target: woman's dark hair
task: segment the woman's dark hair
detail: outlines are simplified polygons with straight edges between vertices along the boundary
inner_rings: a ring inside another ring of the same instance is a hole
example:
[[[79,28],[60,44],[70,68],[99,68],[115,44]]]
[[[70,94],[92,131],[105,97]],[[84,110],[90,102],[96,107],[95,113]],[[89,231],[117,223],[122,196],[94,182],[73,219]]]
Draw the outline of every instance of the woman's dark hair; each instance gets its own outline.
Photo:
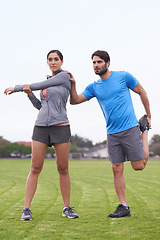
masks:
[[[95,51],[92,55],[91,58],[92,60],[94,56],[97,56],[104,60],[107,64],[108,61],[110,61],[110,57],[108,53],[106,51],[100,50]]]
[[[59,57],[61,60],[62,61],[63,61],[63,57],[62,53],[58,50],[51,50],[47,55],[47,61],[49,56],[51,53],[57,53]]]

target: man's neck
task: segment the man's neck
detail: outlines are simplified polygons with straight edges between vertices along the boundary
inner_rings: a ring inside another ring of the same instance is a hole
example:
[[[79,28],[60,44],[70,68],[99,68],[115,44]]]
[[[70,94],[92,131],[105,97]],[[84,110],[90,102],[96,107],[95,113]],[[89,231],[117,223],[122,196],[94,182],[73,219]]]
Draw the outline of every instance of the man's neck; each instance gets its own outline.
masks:
[[[111,75],[111,71],[108,70],[106,73],[100,76],[101,80],[105,80],[109,78]]]

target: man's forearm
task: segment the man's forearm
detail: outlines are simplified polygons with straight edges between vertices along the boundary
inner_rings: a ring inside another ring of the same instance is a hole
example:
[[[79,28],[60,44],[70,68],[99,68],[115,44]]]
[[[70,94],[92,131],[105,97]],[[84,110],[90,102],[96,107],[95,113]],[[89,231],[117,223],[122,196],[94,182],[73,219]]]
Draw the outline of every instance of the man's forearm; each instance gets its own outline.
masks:
[[[76,89],[76,84],[77,83],[73,82],[71,84],[70,102],[70,104],[74,105],[75,104],[79,104],[83,102],[88,101],[88,99],[82,94],[84,93],[82,93],[78,95]]]
[[[73,83],[72,81],[71,86],[70,100],[70,104],[77,104],[78,102],[78,95],[76,89],[76,83],[75,82]]]
[[[145,109],[146,113],[149,118],[151,118],[150,106],[149,101],[149,100],[145,91],[143,91],[140,95],[141,100]]]

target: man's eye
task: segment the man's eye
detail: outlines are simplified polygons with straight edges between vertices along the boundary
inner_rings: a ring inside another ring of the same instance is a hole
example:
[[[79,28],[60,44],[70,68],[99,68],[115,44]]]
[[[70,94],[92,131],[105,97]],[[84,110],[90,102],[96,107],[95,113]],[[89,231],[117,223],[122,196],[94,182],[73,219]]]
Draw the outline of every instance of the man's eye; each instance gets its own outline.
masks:
[[[49,58],[48,61],[52,61],[52,58]]]
[[[53,60],[57,61],[60,59],[56,58]]]

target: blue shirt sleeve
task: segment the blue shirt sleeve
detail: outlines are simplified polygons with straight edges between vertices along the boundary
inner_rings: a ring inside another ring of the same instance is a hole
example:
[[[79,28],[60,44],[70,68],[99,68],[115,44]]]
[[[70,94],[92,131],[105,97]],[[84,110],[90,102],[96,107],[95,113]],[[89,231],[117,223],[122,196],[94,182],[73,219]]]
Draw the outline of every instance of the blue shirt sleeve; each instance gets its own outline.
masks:
[[[126,74],[125,79],[127,87],[131,89],[132,90],[137,86],[138,82],[138,80],[129,73],[127,71]]]
[[[85,97],[89,100],[94,97],[95,97],[94,91],[93,88],[93,83],[92,83],[88,85],[82,93]]]

